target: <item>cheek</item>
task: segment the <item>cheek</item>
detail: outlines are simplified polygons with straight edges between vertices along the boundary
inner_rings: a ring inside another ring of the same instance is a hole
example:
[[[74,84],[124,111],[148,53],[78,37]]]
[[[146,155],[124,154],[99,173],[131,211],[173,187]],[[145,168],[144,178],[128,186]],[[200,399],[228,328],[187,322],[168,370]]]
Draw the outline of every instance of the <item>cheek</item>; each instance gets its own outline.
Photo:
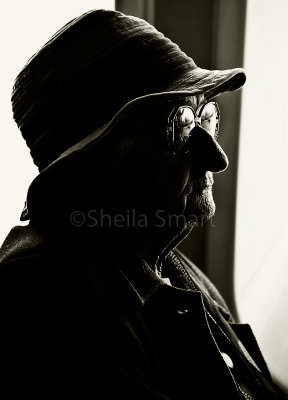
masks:
[[[153,177],[155,184],[155,188],[154,192],[157,198],[164,208],[171,210],[181,210],[185,209],[186,200],[186,196],[189,191],[190,185],[189,181],[190,169],[188,165],[186,165],[181,159],[181,162],[176,162],[176,160],[169,158],[167,163],[167,155],[165,160],[160,160],[159,165],[157,169],[154,173]]]
[[[121,203],[129,207],[135,207],[161,209],[174,209],[175,205],[183,207],[189,179],[190,169],[190,162],[182,156],[178,158],[171,154],[167,154],[162,143],[150,142],[148,136],[142,141],[140,140],[134,143],[125,144],[122,149],[122,158],[115,160],[113,180],[115,189],[114,198],[121,199]]]
[[[173,195],[176,197],[187,194],[187,189],[189,185],[189,179],[191,171],[191,165],[190,161],[186,159],[182,156],[171,160],[167,169],[167,187],[173,197]]]
[[[115,159],[115,163],[113,167],[113,171],[111,175],[111,184],[113,187],[113,195],[114,199],[119,199],[121,203],[130,208],[140,207],[145,208],[146,206],[150,208],[155,203],[158,192],[162,193],[165,186],[166,175],[161,171],[158,153],[143,146],[141,147],[126,149],[122,153],[122,157]]]

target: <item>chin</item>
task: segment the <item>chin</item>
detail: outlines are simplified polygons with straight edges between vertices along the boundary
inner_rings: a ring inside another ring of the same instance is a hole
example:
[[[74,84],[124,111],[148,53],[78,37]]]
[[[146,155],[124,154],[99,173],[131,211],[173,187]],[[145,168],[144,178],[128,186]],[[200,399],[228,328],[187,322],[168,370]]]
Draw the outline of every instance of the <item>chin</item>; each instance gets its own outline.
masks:
[[[187,220],[195,221],[197,224],[201,224],[207,221],[212,218],[215,213],[216,207],[213,197],[211,188],[209,188],[204,190],[202,194],[192,194],[188,195],[186,201],[186,205],[184,213],[186,216]]]

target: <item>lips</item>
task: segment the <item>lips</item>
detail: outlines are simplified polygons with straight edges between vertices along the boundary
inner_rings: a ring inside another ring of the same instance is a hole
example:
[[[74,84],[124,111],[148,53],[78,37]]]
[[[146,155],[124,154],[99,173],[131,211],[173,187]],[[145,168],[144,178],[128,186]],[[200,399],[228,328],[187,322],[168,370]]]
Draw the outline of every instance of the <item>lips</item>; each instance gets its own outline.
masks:
[[[206,178],[206,182],[205,182],[207,187],[213,186],[214,182],[213,176],[212,173],[208,173],[207,171],[205,178]]]
[[[206,190],[211,189],[214,183],[213,174],[209,171],[204,174],[204,176],[190,176],[188,181],[183,192],[182,191],[182,195],[186,196],[191,195],[200,195]]]
[[[193,177],[189,183],[189,192],[197,193],[198,194],[203,192],[203,191],[208,189],[212,187],[214,183],[214,181],[212,173],[208,172],[207,172],[204,177],[200,178],[200,177]]]

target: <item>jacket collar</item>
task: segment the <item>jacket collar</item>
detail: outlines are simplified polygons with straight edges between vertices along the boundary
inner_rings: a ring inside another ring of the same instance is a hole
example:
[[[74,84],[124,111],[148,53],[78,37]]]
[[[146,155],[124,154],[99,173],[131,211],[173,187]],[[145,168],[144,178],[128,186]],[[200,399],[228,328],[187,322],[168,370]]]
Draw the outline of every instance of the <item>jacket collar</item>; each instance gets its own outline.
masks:
[[[55,257],[59,258],[64,254],[67,259],[67,253],[71,263],[75,265],[79,272],[79,265],[84,265],[91,270],[95,271],[94,283],[97,287],[98,292],[105,294],[108,287],[108,296],[117,296],[117,302],[127,301],[130,305],[134,304],[143,307],[162,288],[170,293],[172,288],[166,280],[158,276],[143,258],[136,254],[131,252],[128,247],[118,246],[117,249],[99,243],[92,247],[90,245],[86,247],[81,244],[71,245],[70,238],[60,238],[50,233],[46,233],[39,229],[30,225],[25,226],[17,226],[12,229],[3,244],[0,250],[0,260],[1,264],[14,259],[31,255],[40,255],[51,258]],[[182,294],[185,289],[178,289]]]

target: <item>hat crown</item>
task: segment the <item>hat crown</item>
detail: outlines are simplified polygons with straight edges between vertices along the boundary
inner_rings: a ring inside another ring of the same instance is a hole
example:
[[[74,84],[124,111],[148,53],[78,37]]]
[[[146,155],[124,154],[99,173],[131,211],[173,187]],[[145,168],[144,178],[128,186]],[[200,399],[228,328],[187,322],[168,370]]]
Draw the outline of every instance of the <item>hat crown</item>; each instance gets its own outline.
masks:
[[[198,68],[193,60],[181,51],[179,47],[144,20],[115,11],[107,10],[93,10],[72,20],[59,30],[28,62],[16,79],[12,95],[12,105],[14,118],[31,152],[34,162],[41,171],[69,147],[81,140],[100,126],[110,120],[117,111],[130,100],[148,94],[163,91],[180,74]]]

